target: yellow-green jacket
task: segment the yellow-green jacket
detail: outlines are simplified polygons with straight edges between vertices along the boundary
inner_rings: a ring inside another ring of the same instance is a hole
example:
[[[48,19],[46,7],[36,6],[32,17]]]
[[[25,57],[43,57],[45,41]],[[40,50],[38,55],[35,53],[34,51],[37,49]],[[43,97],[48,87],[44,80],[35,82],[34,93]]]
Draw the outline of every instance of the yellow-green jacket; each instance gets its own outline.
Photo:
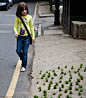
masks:
[[[15,34],[17,34],[21,36],[29,36],[28,35],[28,34],[24,26],[19,17],[16,17],[13,29]],[[32,16],[28,15],[26,16],[21,16],[21,19],[22,17],[24,21],[26,26],[27,26],[27,27],[29,31],[32,36],[32,39],[35,39],[34,30],[32,20]],[[21,28],[25,31],[24,34],[25,35],[21,35],[20,32]]]

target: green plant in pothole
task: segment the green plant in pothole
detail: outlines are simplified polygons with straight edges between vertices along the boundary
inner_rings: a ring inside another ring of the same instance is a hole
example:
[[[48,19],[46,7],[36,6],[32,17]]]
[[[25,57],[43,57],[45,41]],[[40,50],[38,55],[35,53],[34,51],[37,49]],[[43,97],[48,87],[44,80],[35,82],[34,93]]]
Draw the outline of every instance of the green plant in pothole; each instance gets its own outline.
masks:
[[[46,78],[46,82],[48,82],[48,78]]]
[[[41,69],[39,74],[43,73],[42,72],[42,71]]]
[[[80,89],[76,87],[75,90],[78,91]]]
[[[83,92],[83,89],[80,89],[80,92]]]
[[[34,95],[34,98],[39,98],[39,96]]]
[[[61,70],[61,74],[64,74],[63,70],[62,72]]]
[[[42,84],[45,85],[45,83]]]
[[[64,84],[61,84],[61,87],[64,88]]]
[[[71,69],[74,69],[74,66],[72,66]]]
[[[79,71],[78,76],[80,76],[81,75]]]
[[[55,72],[55,70],[51,71],[54,72]]]
[[[64,77],[61,75],[60,79],[62,79]]]
[[[72,91],[69,91],[69,94],[73,94]]]
[[[66,72],[63,74],[66,75]]]
[[[53,84],[53,81],[50,81],[50,84]]]
[[[82,81],[84,77],[81,75],[80,74],[80,78]]]
[[[68,86],[70,87],[67,89],[72,90],[72,86]]]
[[[82,88],[84,86],[80,85],[79,84],[79,88]]]
[[[49,72],[47,76],[49,78],[51,75]]]
[[[61,87],[59,87],[59,91],[62,91]]]
[[[51,79],[54,79],[54,77],[51,77]]]
[[[52,93],[52,95],[56,95],[56,93]]]
[[[58,98],[62,98],[59,96],[58,94]]]
[[[61,79],[60,81],[59,79],[59,83],[62,83]]]
[[[70,96],[68,95],[66,95],[66,98],[70,98]]]
[[[48,89],[49,91],[51,87],[51,86],[49,84]]]
[[[74,85],[72,84],[74,83],[70,82],[70,86]]]
[[[67,68],[67,65],[64,67]]]
[[[76,80],[75,84],[76,82],[76,85],[80,85],[79,84]]]
[[[86,66],[84,69],[84,72],[86,72]]]
[[[81,79],[77,78],[77,82],[80,82],[80,80]]]
[[[62,67],[61,70],[62,71],[63,71]]]
[[[80,64],[80,68],[82,68],[83,64]]]
[[[70,76],[70,79],[72,79],[72,76]]]
[[[47,91],[45,90],[44,89],[43,93],[46,98],[47,98]]]
[[[65,88],[64,93],[67,93],[69,91],[66,89]]]
[[[47,74],[43,74],[41,77],[42,80],[46,75]]]
[[[58,69],[60,69],[60,66],[58,66]]]
[[[59,83],[57,82],[55,82],[55,84],[57,87]]]
[[[48,71],[45,72],[48,73]]]
[[[74,71],[74,73],[77,73],[77,71]]]
[[[54,74],[52,75],[56,76],[58,75],[54,72]]]
[[[40,82],[35,83],[38,84]]]
[[[68,84],[69,82],[70,81],[65,81],[65,84]]]
[[[40,93],[41,90],[41,87],[38,88]]]
[[[69,72],[70,73],[71,73],[70,69]]]
[[[53,89],[56,89],[58,87],[55,85],[54,84]]]
[[[69,82],[71,82],[71,78],[69,78]]]
[[[79,97],[81,94],[81,92],[78,92]]]
[[[59,96],[62,96],[62,93],[59,93]]]

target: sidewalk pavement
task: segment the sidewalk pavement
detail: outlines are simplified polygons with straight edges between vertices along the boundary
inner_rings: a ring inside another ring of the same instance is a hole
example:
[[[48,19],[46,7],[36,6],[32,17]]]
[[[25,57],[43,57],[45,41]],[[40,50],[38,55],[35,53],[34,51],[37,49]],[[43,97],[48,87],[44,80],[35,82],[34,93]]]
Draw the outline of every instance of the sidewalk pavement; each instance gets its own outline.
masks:
[[[80,96],[78,94],[79,90],[77,92],[75,89],[76,87],[80,89],[78,85],[76,85],[77,78],[81,79],[79,75],[78,74],[79,71],[80,73],[84,78],[83,80],[80,80],[79,85],[83,85],[82,90],[83,88],[83,92],[81,92],[81,98],[86,98],[86,76],[84,71],[83,71],[86,66],[86,41],[84,40],[73,39],[71,36],[72,35],[65,34],[61,25],[59,26],[55,26],[54,23],[54,16],[52,12],[52,16],[49,8],[49,4],[48,4],[45,2],[40,2],[39,5],[39,15],[40,15],[44,18],[39,18],[39,24],[41,24],[41,31],[42,35],[38,36],[34,45],[35,46],[34,51],[35,49],[35,54],[34,56],[32,70],[32,74],[31,74],[33,78],[32,81],[31,93],[31,97],[29,98],[60,98],[60,97],[57,96],[61,93],[62,93],[61,98],[65,98],[66,98],[66,96],[67,95],[68,95],[72,98],[80,98]],[[70,93],[69,86],[69,84],[65,84],[65,81],[71,81],[73,83],[72,90],[72,94],[68,94]],[[51,84],[50,89],[48,91],[49,81],[53,80],[53,84]],[[54,83],[57,82],[59,83],[56,89],[52,87],[56,84]],[[46,90],[47,92],[46,97],[44,97],[43,91]],[[59,86],[60,88],[63,83],[65,87],[60,90]],[[64,93],[65,88],[66,89],[68,89],[68,92],[66,93]],[[83,64],[83,67],[81,68],[80,69],[80,64]],[[72,75],[72,79],[69,80],[70,76],[70,74]],[[65,74],[66,71],[66,75],[62,74],[62,69]],[[47,76],[50,72],[50,78]],[[52,74],[54,73],[53,72],[57,74],[57,76]],[[71,69],[72,66],[74,66],[74,69]],[[38,96],[40,97],[34,97],[34,95]],[[60,69],[57,68],[60,66]],[[76,73],[73,71],[77,71]],[[60,78],[62,75],[62,79]],[[51,78],[54,77],[54,79]],[[46,79],[47,77],[48,81]],[[47,15],[48,12],[48,17]],[[49,16],[50,13],[50,18]],[[66,66],[67,68],[64,67]],[[42,77],[43,79],[40,78]]]

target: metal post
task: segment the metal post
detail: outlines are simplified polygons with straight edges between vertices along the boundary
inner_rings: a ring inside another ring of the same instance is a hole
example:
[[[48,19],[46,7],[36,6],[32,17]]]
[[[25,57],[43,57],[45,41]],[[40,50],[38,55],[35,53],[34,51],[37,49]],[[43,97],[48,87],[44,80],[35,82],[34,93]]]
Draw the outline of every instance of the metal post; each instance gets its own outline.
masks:
[[[55,9],[56,7],[55,11],[54,15],[55,15],[54,25],[60,25],[59,14],[60,14],[59,11],[60,13],[59,6],[59,0],[55,0]]]

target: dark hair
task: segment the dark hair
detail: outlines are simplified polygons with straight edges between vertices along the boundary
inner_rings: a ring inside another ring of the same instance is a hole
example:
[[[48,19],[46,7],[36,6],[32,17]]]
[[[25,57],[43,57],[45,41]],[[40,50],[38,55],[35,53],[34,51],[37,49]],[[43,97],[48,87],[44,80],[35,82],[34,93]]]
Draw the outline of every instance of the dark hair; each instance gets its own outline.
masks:
[[[27,6],[26,3],[22,2],[20,3],[19,4],[17,8],[16,15],[18,17],[19,17],[23,14],[20,13],[24,10],[24,7],[26,11],[27,9],[27,14],[29,14],[29,11]]]

